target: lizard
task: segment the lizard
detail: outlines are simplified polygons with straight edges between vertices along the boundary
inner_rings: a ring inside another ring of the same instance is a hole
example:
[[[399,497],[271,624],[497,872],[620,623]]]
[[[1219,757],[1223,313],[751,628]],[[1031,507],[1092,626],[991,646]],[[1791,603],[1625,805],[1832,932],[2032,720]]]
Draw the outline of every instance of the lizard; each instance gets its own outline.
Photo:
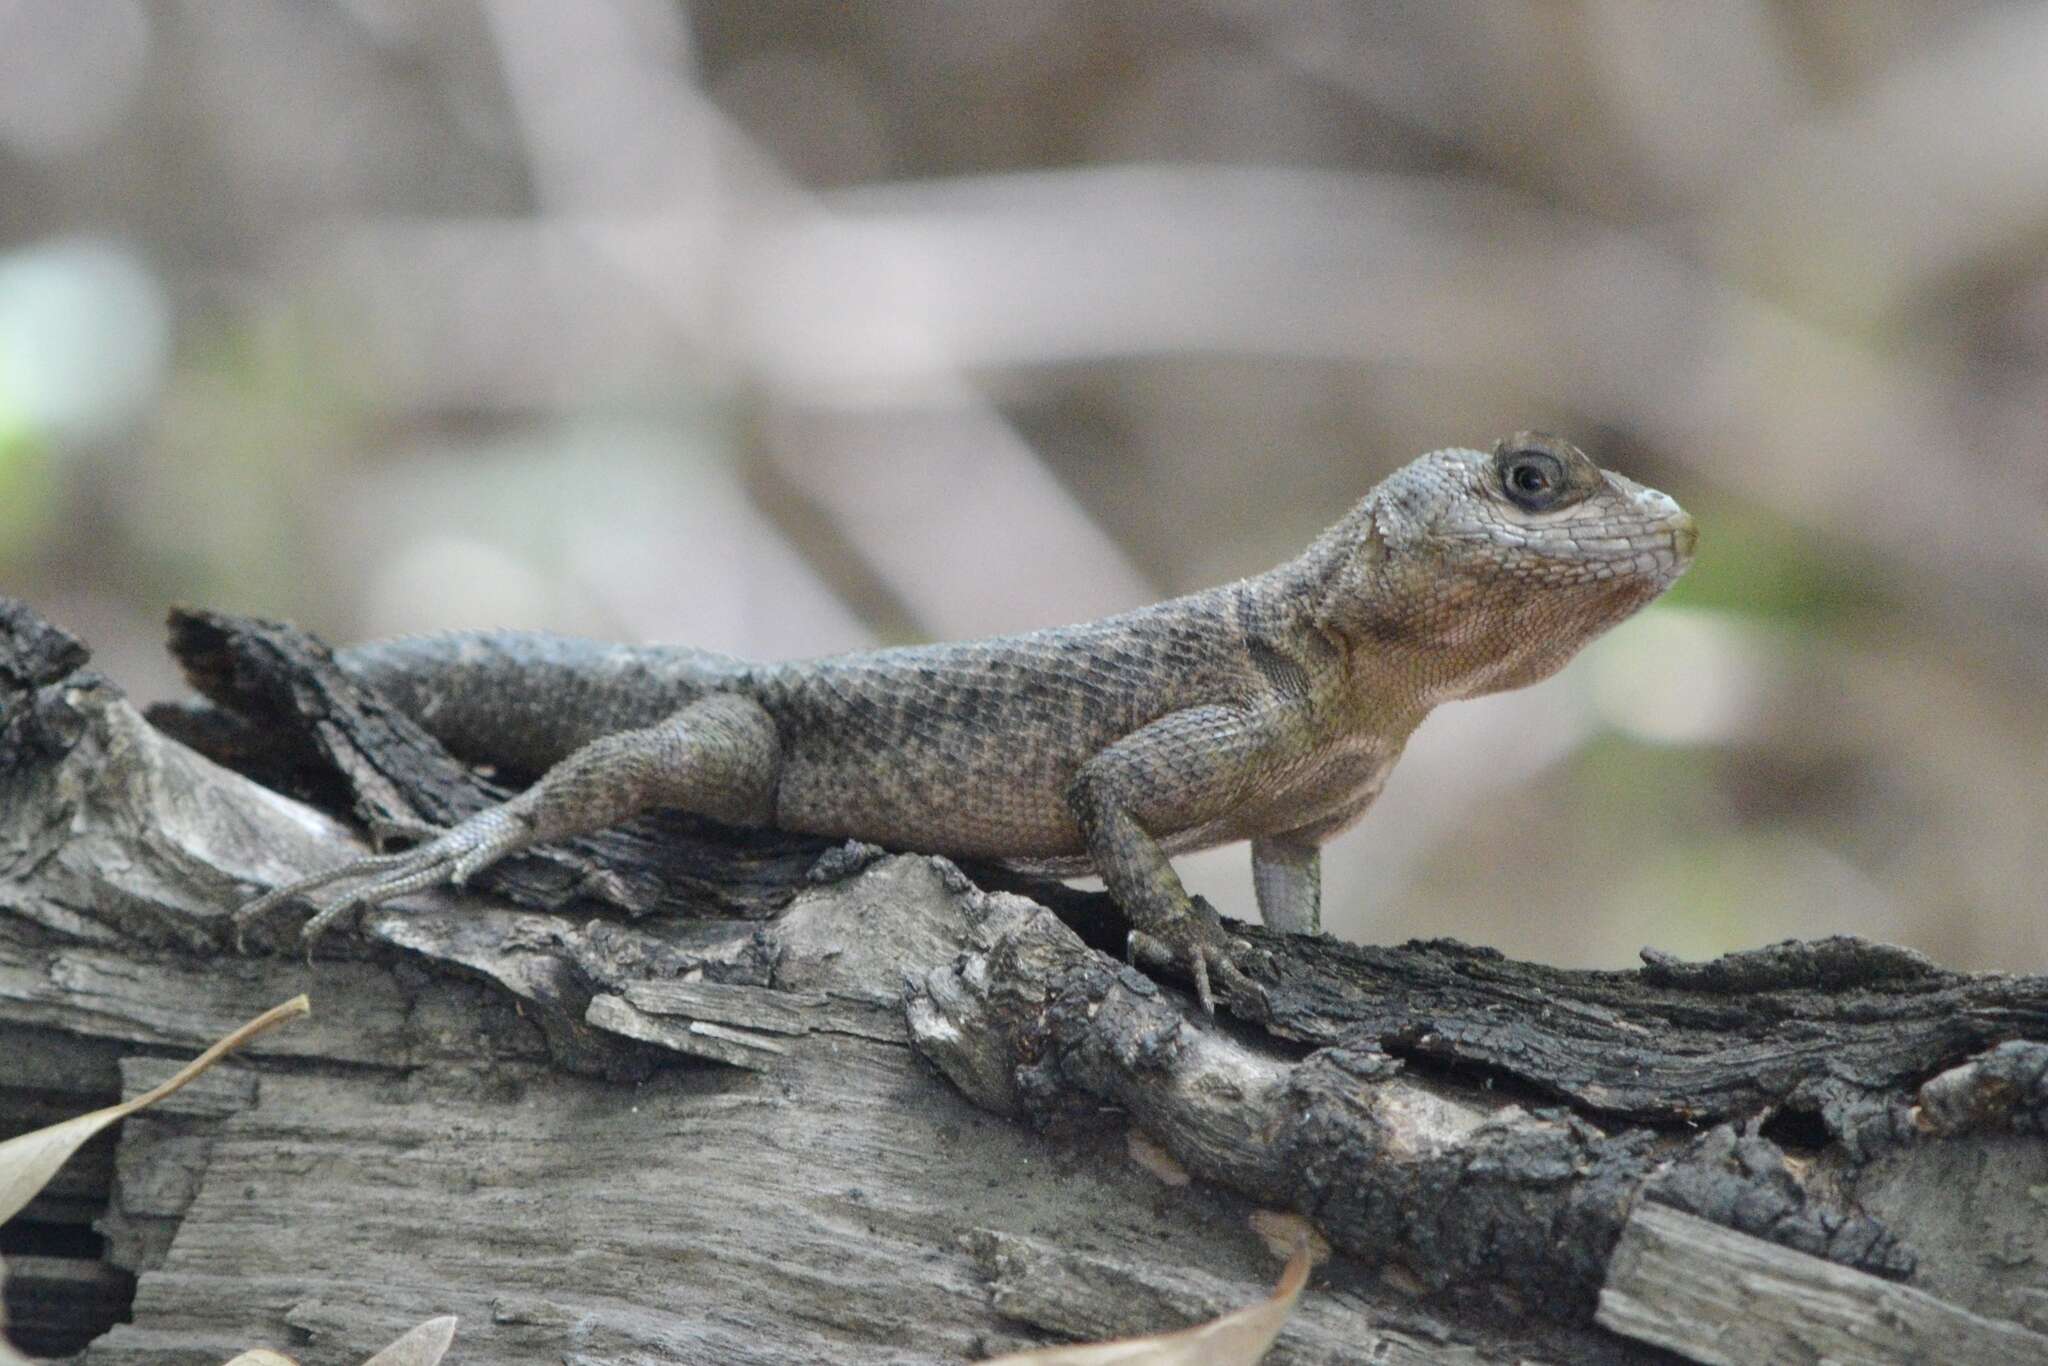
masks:
[[[336,663],[417,719],[457,755],[543,775],[517,796],[444,829],[421,825],[410,849],[361,857],[267,892],[235,912],[238,930],[284,902],[337,882],[354,883],[304,924],[307,944],[338,916],[440,884],[460,885],[514,850],[612,825],[653,807],[674,807],[738,826],[764,826],[982,860],[1058,876],[1097,873],[1131,923],[1126,950],[1135,963],[1187,972],[1203,1011],[1214,1013],[1214,978],[1232,998],[1260,998],[1247,945],[1173,871],[1172,854],[1248,839],[1256,903],[1269,927],[1302,934],[1320,930],[1320,846],[1359,819],[1378,796],[1412,732],[1436,704],[1535,683],[1669,587],[1693,559],[1696,524],[1669,496],[1603,469],[1567,440],[1525,431],[1484,450],[1452,446],[1420,456],[1388,475],[1301,554],[1268,572],[1092,622],[969,642],[892,647],[791,662],[757,663],[679,645],[622,646],[525,631],[454,633],[359,645],[336,652]]]

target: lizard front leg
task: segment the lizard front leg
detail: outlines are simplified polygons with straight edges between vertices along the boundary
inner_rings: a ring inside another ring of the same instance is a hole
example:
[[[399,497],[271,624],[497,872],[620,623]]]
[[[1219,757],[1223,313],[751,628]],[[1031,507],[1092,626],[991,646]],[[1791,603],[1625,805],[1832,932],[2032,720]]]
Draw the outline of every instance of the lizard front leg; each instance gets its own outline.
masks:
[[[1227,812],[1285,728],[1273,714],[1215,705],[1188,709],[1154,721],[1094,756],[1082,766],[1067,795],[1095,868],[1134,924],[1129,943],[1133,956],[1156,966],[1180,963],[1190,970],[1203,1011],[1213,1013],[1212,972],[1230,994],[1256,1000],[1264,995],[1238,963],[1250,946],[1228,934],[1207,902],[1188,895],[1156,836],[1197,827]]]
[[[446,882],[457,885],[509,854],[534,844],[598,830],[655,807],[677,807],[737,825],[770,823],[782,753],[772,718],[753,700],[736,694],[714,694],[687,705],[654,726],[604,736],[570,753],[520,796],[479,813],[401,853],[362,858],[277,889],[240,907],[234,917],[238,935],[248,924],[292,898],[338,881],[367,880],[318,911],[301,933],[308,944],[340,915]]]

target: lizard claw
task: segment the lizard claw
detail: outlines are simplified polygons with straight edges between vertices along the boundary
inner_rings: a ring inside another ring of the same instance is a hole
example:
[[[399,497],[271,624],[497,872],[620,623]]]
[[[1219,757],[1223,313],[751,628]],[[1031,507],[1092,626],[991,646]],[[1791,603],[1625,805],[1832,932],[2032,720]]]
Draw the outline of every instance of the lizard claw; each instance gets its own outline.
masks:
[[[1206,1015],[1216,1013],[1212,980],[1223,988],[1226,998],[1242,1009],[1261,1014],[1266,992],[1239,964],[1258,953],[1248,942],[1227,933],[1213,907],[1201,896],[1190,897],[1187,910],[1130,932],[1126,948],[1132,961],[1159,968],[1184,968],[1192,976],[1199,1004]]]
[[[471,876],[532,840],[531,828],[521,812],[507,805],[483,811],[451,828],[413,827],[405,832],[432,835],[424,843],[403,852],[365,856],[281,886],[240,906],[232,915],[237,951],[245,951],[244,939],[249,926],[287,902],[334,883],[361,880],[360,885],[316,910],[299,933],[309,953],[314,942],[339,918],[441,883],[462,886]]]

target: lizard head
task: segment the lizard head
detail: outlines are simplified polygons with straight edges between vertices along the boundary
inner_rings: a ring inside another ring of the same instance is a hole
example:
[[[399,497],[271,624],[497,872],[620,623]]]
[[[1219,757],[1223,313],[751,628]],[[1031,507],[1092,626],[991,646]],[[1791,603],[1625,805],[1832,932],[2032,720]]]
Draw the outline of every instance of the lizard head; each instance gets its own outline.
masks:
[[[1318,615],[1324,626],[1405,676],[1428,702],[1519,687],[1551,675],[1585,644],[1662,593],[1689,565],[1698,536],[1692,519],[1667,495],[1600,468],[1570,442],[1538,433],[1521,433],[1499,442],[1491,453],[1454,447],[1425,455],[1389,475],[1323,543],[1338,553],[1324,581]]]

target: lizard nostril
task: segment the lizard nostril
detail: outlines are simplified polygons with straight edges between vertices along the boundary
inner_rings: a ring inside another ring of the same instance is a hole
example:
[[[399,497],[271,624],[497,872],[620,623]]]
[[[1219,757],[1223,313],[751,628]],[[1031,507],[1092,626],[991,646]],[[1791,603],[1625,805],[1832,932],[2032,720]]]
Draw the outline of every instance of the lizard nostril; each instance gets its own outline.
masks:
[[[1676,515],[1671,523],[1673,544],[1679,555],[1689,559],[1693,555],[1697,545],[1698,535],[1696,522],[1691,516],[1681,510]]]

